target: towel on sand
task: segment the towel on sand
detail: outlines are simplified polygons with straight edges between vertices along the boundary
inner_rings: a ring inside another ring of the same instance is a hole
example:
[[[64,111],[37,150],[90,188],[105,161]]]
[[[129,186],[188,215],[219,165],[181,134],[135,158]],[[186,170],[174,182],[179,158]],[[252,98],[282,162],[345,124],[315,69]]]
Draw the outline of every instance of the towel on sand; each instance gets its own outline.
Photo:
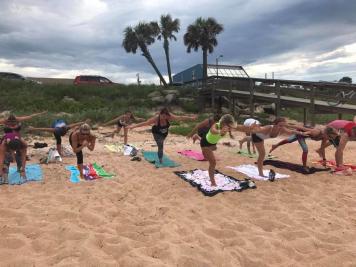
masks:
[[[122,153],[123,153],[124,149],[123,144],[106,144],[108,145],[103,146],[111,152]]]
[[[102,178],[111,178],[115,175],[113,174],[107,173],[101,166],[96,163],[92,163],[94,164],[85,164],[83,167],[83,171],[84,179],[87,180],[92,180]],[[71,183],[77,183],[81,181],[79,171],[76,166],[70,165],[69,165],[65,168],[71,172],[70,179]]]
[[[172,160],[165,155],[163,155],[162,162],[163,160],[162,165],[159,161],[158,157],[157,152],[151,151],[143,151],[143,155],[146,161],[147,160],[149,162],[154,164],[156,168],[167,167],[176,167],[181,165],[177,163]]]
[[[327,160],[326,163],[326,167],[335,168],[336,168],[336,162],[333,160]],[[344,166],[347,167],[351,168],[354,171],[356,171],[356,165],[348,163],[345,163]],[[312,163],[318,164],[322,165],[323,163],[323,161],[321,160],[317,161],[313,161]]]
[[[203,161],[205,160],[204,156],[201,152],[197,151],[189,150],[181,150],[183,151],[178,151],[178,153],[192,159],[199,161]]]
[[[232,166],[228,166],[226,167],[242,173],[246,175],[251,178],[259,180],[263,180],[267,181],[268,180],[269,170],[263,170],[263,172],[266,177],[263,177],[259,176],[258,170],[257,166],[251,165],[239,165],[241,166],[230,167]],[[276,173],[276,174],[275,178],[278,179],[287,178],[291,176],[287,175]]]
[[[245,157],[254,158],[258,158],[258,154],[257,153],[253,153],[249,154],[247,150],[240,150],[236,153],[238,154]],[[276,156],[269,154],[264,158],[268,159],[272,159],[277,158]]]
[[[220,192],[229,191],[241,191],[245,189],[252,188],[256,188],[255,184],[248,180],[239,180],[233,177],[223,174],[216,170],[214,176],[217,186],[211,186],[211,184],[208,171],[204,170],[197,169],[189,171],[179,171],[173,172],[184,180],[188,182],[202,192],[205,196],[213,196]]]
[[[330,171],[330,168],[320,168],[310,167],[308,172],[305,170],[302,165],[297,164],[293,163],[276,160],[265,160],[263,164],[266,165],[270,165],[279,168],[285,169],[306,175],[313,174],[317,172],[326,171]]]
[[[26,165],[26,179],[21,178],[19,172],[17,172],[17,167],[10,167],[8,177],[8,183],[11,185],[19,185],[29,181],[41,181],[43,177],[42,172],[41,166],[38,164],[30,164]]]

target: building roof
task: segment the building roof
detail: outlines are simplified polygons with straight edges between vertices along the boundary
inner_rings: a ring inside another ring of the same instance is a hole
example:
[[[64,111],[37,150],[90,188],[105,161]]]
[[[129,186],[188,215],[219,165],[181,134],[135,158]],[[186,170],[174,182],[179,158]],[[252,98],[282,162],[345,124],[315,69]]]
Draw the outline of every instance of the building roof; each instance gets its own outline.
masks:
[[[208,64],[207,69],[207,76],[209,77],[213,76],[226,77],[231,77],[248,78],[249,76],[246,72],[242,66],[234,65],[220,65]]]

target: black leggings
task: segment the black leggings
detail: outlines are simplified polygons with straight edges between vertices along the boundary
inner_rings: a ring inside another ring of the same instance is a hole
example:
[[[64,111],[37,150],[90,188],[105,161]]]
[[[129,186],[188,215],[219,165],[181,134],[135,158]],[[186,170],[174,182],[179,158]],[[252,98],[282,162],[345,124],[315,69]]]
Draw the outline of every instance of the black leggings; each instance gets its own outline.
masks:
[[[54,132],[54,136],[56,140],[56,144],[59,145],[61,145],[62,141],[61,135],[58,133]]]
[[[163,156],[163,148],[165,139],[167,136],[168,135],[164,135],[153,133],[154,141],[155,139],[158,149],[158,156],[159,160],[162,160]]]
[[[83,164],[83,153],[84,152],[80,151],[76,153],[77,163],[77,165]],[[72,134],[72,132],[69,137],[69,141],[71,146],[73,147],[72,144],[71,138]],[[77,147],[80,147],[81,145],[82,144],[78,144]]]

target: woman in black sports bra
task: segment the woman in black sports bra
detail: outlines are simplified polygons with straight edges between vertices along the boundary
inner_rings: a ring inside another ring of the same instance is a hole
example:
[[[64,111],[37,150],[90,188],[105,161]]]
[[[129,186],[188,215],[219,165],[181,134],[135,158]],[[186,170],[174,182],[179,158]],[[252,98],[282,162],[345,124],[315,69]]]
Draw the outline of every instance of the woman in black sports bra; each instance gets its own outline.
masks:
[[[130,111],[126,111],[124,114],[102,125],[103,126],[105,126],[116,123],[117,125],[117,127],[114,132],[108,135],[109,136],[114,137],[115,133],[118,133],[118,135],[123,127],[124,130],[124,144],[127,145],[128,137],[128,129],[127,127],[134,121],[144,121],[144,119],[133,116],[135,115]]]
[[[156,141],[158,149],[158,158],[160,163],[162,164],[164,142],[168,134],[168,130],[170,126],[170,121],[176,121],[195,120],[197,116],[178,116],[173,114],[169,112],[168,108],[165,108],[161,109],[158,115],[151,118],[144,122],[137,124],[129,126],[128,129],[132,129],[144,126],[154,125],[152,127],[152,133],[155,141]]]

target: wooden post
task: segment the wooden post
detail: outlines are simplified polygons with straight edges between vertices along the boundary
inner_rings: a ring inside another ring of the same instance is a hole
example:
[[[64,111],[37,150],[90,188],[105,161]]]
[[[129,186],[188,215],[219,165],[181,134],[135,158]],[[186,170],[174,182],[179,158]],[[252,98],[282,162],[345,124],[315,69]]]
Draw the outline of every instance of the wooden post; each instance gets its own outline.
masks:
[[[217,86],[217,80],[216,79],[213,85],[212,85],[211,102],[212,100],[211,104],[213,112],[215,113],[215,89]]]
[[[339,113],[338,115],[338,119],[341,120],[342,120],[342,113]]]
[[[276,82],[275,86],[277,97],[276,108],[275,113],[276,117],[280,117],[281,115],[281,111],[280,113],[281,107],[280,97],[281,93],[280,86],[280,82]]]
[[[253,79],[250,79],[250,96],[249,100],[250,116],[253,117],[254,115],[254,83]]]
[[[303,110],[303,122],[305,126],[307,122],[307,108],[304,107]],[[304,86],[303,85],[304,89],[304,94],[307,95],[307,88]]]
[[[310,118],[312,126],[316,125],[315,124],[315,87],[313,86],[311,87],[310,104],[310,111],[309,109],[310,117],[312,118]]]
[[[232,97],[232,93],[233,81],[230,81],[229,94],[229,109],[232,114],[233,114],[233,106]]]
[[[232,113],[235,117],[235,111],[236,99],[234,96],[232,99]]]

